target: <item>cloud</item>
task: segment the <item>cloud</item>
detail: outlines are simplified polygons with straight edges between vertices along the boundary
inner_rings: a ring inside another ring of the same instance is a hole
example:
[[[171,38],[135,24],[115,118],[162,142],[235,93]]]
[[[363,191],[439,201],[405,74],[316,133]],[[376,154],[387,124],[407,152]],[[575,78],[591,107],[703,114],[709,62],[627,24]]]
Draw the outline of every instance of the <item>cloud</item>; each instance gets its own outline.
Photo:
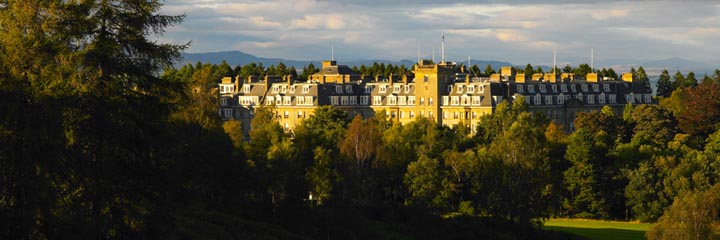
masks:
[[[238,50],[262,56],[302,59],[322,59],[331,44],[335,44],[337,58],[414,59],[419,45],[424,55],[429,56],[432,48],[440,48],[440,33],[446,32],[447,56],[464,59],[469,55],[490,59],[524,63],[548,64],[548,53],[557,50],[569,58],[573,56],[584,59],[589,49],[594,48],[605,58],[656,59],[670,57],[716,61],[720,61],[720,48],[715,42],[720,36],[720,5],[709,1],[674,2],[668,1],[602,1],[590,3],[578,0],[554,1],[513,0],[509,1],[487,0],[482,2],[465,0],[429,1],[339,0],[333,1],[305,0],[232,1],[228,0],[180,0],[167,3],[161,12],[169,14],[186,14],[187,18],[181,25],[172,27],[159,39],[180,43],[192,40],[191,52]]]

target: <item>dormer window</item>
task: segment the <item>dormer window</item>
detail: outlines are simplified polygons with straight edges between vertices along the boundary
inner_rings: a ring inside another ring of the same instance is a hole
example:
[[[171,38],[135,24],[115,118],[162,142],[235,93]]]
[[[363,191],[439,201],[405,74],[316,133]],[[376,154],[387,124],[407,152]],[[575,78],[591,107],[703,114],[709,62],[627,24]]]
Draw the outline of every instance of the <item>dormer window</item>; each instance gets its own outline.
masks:
[[[353,90],[352,85],[348,85],[346,86],[345,87],[345,92],[348,93],[353,93]]]
[[[342,87],[341,85],[337,85],[336,87],[335,85],[335,89],[336,93],[341,94],[342,94],[343,90],[342,92]]]
[[[551,85],[552,91],[553,93],[557,93],[558,92],[557,89],[557,85],[553,85],[555,84]]]
[[[458,93],[462,93],[464,90],[464,86],[462,85],[458,85]]]
[[[405,93],[409,93],[410,91],[410,86],[409,85],[405,85],[404,87]]]
[[[401,90],[401,86],[394,86],[393,89],[393,93],[399,93]]]
[[[573,93],[576,92],[576,85],[575,84],[571,84],[571,90]]]
[[[594,93],[595,92],[599,92],[599,84],[592,84],[593,88]]]
[[[281,88],[281,92],[284,93],[288,92],[287,91],[287,86],[282,86]]]
[[[308,93],[310,88],[310,86],[303,86],[302,93]]]
[[[222,106],[226,106],[228,101],[227,102],[227,98],[221,98],[221,104]]]
[[[546,93],[547,91],[546,92],[546,87],[543,83],[542,85],[539,85],[540,91],[542,93]]]
[[[582,84],[581,87],[582,87],[582,91],[584,92],[588,92],[588,88],[587,84]]]
[[[535,88],[533,84],[529,84],[528,87],[528,92],[531,93],[535,93]]]
[[[250,85],[246,85],[244,86],[243,87],[243,92],[246,93],[250,93],[251,87]]]
[[[290,86],[290,93],[295,93],[295,86]]]
[[[523,93],[523,85],[519,84],[517,86],[516,84],[517,92],[519,93]]]
[[[381,85],[379,91],[381,93],[385,93],[387,90],[387,85]]]
[[[468,86],[468,88],[467,92],[469,93],[473,93],[475,91],[475,87],[473,85],[469,85],[471,86]]]
[[[609,92],[610,90],[610,85],[606,83],[604,83],[603,86],[604,91]]]
[[[272,89],[273,94],[274,93],[278,93],[279,91],[279,86],[273,86]]]
[[[449,86],[447,86],[447,90],[448,94],[452,92],[452,90],[453,86],[451,85]]]
[[[370,93],[372,92],[372,88],[374,88],[370,85],[366,85],[365,88],[365,93]]]
[[[567,87],[567,85],[565,84],[561,84],[561,91],[564,92],[568,92]]]

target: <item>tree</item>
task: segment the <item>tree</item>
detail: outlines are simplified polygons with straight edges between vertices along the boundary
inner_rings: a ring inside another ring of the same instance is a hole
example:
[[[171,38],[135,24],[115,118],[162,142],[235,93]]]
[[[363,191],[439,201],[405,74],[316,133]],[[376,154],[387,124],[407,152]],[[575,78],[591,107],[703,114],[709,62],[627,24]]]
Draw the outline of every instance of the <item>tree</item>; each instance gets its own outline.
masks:
[[[489,64],[488,63],[485,69],[484,74],[484,75],[489,77],[491,75],[495,73],[496,73],[492,66]]]
[[[687,87],[684,75],[678,70],[674,76],[673,86],[675,89],[680,88]]]
[[[572,73],[574,69],[568,64],[566,66],[562,68],[562,72],[565,73]]]
[[[720,122],[720,91],[720,84],[715,83],[703,84],[694,88],[690,88],[685,91],[684,108],[680,109],[679,113],[675,115],[678,119],[679,127],[686,133],[698,136],[703,139],[711,133],[715,131],[717,123]]]
[[[528,63],[525,68],[524,70],[524,74],[527,76],[529,76],[533,74],[534,72],[532,65]]]
[[[372,166],[372,162],[370,162],[374,157],[378,149],[382,144],[382,131],[376,126],[373,118],[364,121],[361,116],[357,115],[350,124],[346,130],[344,139],[339,144],[340,152],[347,158],[354,161],[358,171]]]
[[[693,192],[676,198],[672,205],[658,221],[658,223],[646,233],[647,238],[652,240],[657,239],[717,239],[720,234],[718,217],[720,216],[720,184],[716,184],[711,188],[702,192]]]
[[[674,88],[672,82],[670,81],[670,77],[668,71],[664,68],[659,78],[657,85],[657,91],[656,96],[665,98],[670,97],[670,96],[674,90]]]
[[[644,86],[646,92],[651,92],[652,90],[649,79],[647,75],[647,74],[642,66],[640,66],[634,74],[636,76],[637,84]]]
[[[169,220],[174,204],[166,204],[166,195],[180,188],[171,184],[169,169],[174,169],[178,156],[169,148],[185,149],[169,126],[176,124],[169,117],[178,98],[182,98],[183,84],[173,80],[160,78],[158,72],[178,59],[185,45],[159,44],[152,35],[161,34],[165,28],[182,21],[182,16],[170,16],[158,13],[161,4],[156,1],[129,2],[125,1],[86,1],[6,2],[0,3],[0,52],[0,96],[9,101],[3,101],[0,127],[3,131],[0,161],[3,166],[3,183],[0,189],[3,199],[13,199],[0,203],[0,214],[11,221],[3,222],[1,238],[60,238],[69,236],[79,238],[152,238],[153,234],[168,233],[159,223]],[[37,144],[42,144],[46,150],[41,151]]]

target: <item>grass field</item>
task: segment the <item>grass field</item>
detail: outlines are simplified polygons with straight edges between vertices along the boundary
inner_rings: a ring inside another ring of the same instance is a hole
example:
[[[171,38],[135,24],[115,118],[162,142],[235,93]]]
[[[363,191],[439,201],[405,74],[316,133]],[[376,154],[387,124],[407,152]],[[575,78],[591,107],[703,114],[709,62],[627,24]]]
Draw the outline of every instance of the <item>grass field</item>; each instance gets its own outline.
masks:
[[[555,230],[569,233],[593,240],[640,240],[645,239],[645,233],[653,224],[629,222],[601,221],[595,220],[573,219],[551,219],[546,221],[543,228],[547,230]]]

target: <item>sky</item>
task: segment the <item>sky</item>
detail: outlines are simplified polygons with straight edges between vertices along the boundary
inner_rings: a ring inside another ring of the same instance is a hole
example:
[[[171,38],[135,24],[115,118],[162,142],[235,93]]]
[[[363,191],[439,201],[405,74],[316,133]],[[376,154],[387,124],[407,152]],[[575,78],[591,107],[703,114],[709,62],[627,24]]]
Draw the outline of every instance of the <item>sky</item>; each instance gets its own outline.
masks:
[[[325,1],[319,0],[265,0],[261,1],[211,0],[169,0],[164,3],[162,14],[186,14],[184,22],[170,28],[158,39],[162,42],[181,43],[192,42],[187,52],[210,52],[238,50],[261,57],[272,57],[300,60],[322,60],[331,58],[331,51],[337,61],[362,59],[415,60],[419,51],[422,58],[431,58],[434,48],[436,59],[440,59],[441,35],[445,36],[445,59],[464,62],[469,56],[473,59],[509,61],[514,64],[552,65],[554,50],[557,54],[557,62],[590,62],[591,49],[594,49],[595,63],[617,60],[642,62],[676,57],[720,66],[720,1],[597,1],[564,0],[558,1],[536,0],[483,1],[427,0],[418,1],[350,0]]]

